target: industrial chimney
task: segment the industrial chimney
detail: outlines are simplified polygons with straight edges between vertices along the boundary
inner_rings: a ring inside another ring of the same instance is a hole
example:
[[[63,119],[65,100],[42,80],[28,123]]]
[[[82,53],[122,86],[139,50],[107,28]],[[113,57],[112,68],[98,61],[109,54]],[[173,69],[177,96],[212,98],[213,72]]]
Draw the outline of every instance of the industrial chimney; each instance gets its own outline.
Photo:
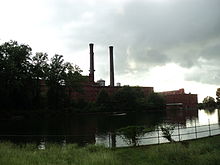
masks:
[[[113,46],[109,46],[110,58],[110,87],[114,87],[114,71],[113,56]]]
[[[89,44],[90,50],[90,68],[89,72],[90,70],[89,77],[90,82],[94,82],[94,70],[95,72],[94,67],[94,55],[93,48],[94,44],[92,43]]]

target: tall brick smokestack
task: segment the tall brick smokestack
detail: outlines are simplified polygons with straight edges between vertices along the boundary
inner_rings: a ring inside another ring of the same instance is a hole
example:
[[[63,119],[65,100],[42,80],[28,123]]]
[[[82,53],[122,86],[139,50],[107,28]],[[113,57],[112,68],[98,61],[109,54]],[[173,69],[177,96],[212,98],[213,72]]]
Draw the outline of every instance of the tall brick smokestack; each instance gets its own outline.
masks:
[[[114,87],[114,70],[113,57],[113,46],[109,46],[110,58],[110,86],[113,87]]]
[[[90,68],[89,72],[90,70],[89,76],[89,80],[92,82],[94,82],[94,70],[95,72],[94,67],[94,55],[93,48],[94,44],[92,43],[89,44],[90,50]]]

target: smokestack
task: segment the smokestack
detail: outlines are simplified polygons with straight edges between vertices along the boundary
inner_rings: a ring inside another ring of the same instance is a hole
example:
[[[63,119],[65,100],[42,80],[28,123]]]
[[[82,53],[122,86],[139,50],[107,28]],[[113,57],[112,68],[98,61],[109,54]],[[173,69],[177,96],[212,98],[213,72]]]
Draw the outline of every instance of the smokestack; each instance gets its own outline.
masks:
[[[90,50],[90,68],[89,72],[90,70],[89,76],[89,80],[92,82],[94,82],[94,70],[95,72],[94,67],[94,55],[93,48],[94,44],[92,43],[89,44]]]
[[[113,87],[114,87],[114,70],[113,57],[113,46],[109,46],[110,58],[110,86]]]

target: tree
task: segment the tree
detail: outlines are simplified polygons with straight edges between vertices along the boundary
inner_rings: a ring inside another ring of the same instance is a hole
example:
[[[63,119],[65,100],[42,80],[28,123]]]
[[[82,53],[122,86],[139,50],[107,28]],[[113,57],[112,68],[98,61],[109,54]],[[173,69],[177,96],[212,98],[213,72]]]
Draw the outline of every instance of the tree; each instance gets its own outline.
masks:
[[[41,86],[44,81],[45,83],[46,75],[47,77],[48,65],[48,55],[45,53],[39,52],[35,54],[36,55],[32,57],[32,72],[33,86],[34,98],[33,103],[34,101],[34,107],[36,108],[40,108],[44,107],[45,102],[46,98],[46,96],[43,96],[41,93]]]
[[[33,79],[37,79],[38,80],[47,78],[46,77],[46,73],[48,69],[48,55],[46,53],[38,52],[34,55],[36,56],[33,56],[32,61],[33,66],[32,70],[33,74]]]
[[[64,64],[66,69],[64,77],[65,86],[66,86],[69,92],[68,91],[69,95],[69,99],[71,96],[71,92],[74,90],[78,92],[82,92],[82,88],[81,88],[83,84],[82,83],[84,80],[83,76],[81,74],[82,70],[79,67],[79,66],[71,64],[71,63],[68,62]]]
[[[64,60],[62,55],[55,54],[51,59],[51,63],[49,64],[49,68],[47,74],[47,76],[48,82],[50,86],[55,85],[63,85],[64,83],[64,78],[66,67],[64,64]]]
[[[175,141],[172,137],[173,131],[174,133],[175,125],[161,125],[160,127],[164,138],[165,138],[170,142],[175,142]]]
[[[55,54],[51,59],[51,63],[49,65],[47,75],[47,83],[49,88],[48,95],[48,99],[50,107],[55,109],[62,108],[65,106],[69,105],[70,97],[71,97],[71,93],[73,90],[80,91],[83,79],[82,75],[81,74],[82,70],[76,65],[74,66],[70,63],[64,63],[64,60],[62,55]]]
[[[151,93],[147,98],[147,109],[156,109],[160,110],[165,109],[166,106],[165,99],[163,96],[157,93]]]
[[[111,106],[111,98],[107,92],[106,90],[102,89],[99,93],[96,99],[96,104],[100,109],[105,111],[110,110]]]
[[[154,128],[147,128],[144,126],[137,126],[131,125],[133,126],[129,126],[118,129],[117,132],[124,140],[125,142],[126,140],[127,144],[132,144],[133,146],[137,146],[139,142],[141,136],[142,137],[143,137],[145,133],[149,132],[154,130]]]
[[[113,105],[114,109],[121,111],[129,110],[130,111],[134,111],[136,109],[137,105],[137,96],[133,88],[125,86],[125,87],[122,88],[117,91],[113,96]]]
[[[208,96],[204,98],[203,103],[205,108],[212,108],[216,106],[216,103],[214,98],[210,96]]]
[[[67,62],[64,64],[65,68],[64,81],[67,98],[66,96],[66,106],[71,106],[73,105],[72,94],[73,91],[78,92],[83,92],[83,87],[82,89],[83,82],[85,79],[81,74],[82,70],[76,65],[74,65],[68,62]]]
[[[5,109],[9,108],[14,109],[20,109],[41,108],[42,103],[41,100],[47,100],[49,104],[52,108],[58,108],[66,106],[65,102],[70,96],[72,90],[80,91],[81,82],[84,78],[81,75],[82,70],[77,66],[70,63],[64,63],[63,55],[54,55],[51,60],[51,63],[48,64],[48,55],[45,53],[37,53],[32,57],[32,49],[27,45],[23,44],[19,44],[15,41],[10,41],[0,45],[0,90],[1,108]],[[42,98],[42,91],[41,93],[42,86],[42,82],[46,82],[48,89],[47,95],[46,93],[43,99]],[[67,88],[69,91],[67,94]]]
[[[47,94],[48,96],[48,103],[50,108],[56,109],[64,107],[65,96],[65,92],[64,81],[66,67],[64,64],[64,60],[62,55],[55,54],[51,59],[51,63],[49,65],[47,73],[47,84],[49,89]]]
[[[18,42],[14,41],[11,41],[7,42],[3,43],[5,44],[0,45],[0,65],[1,63],[0,70],[0,89],[0,95],[1,101],[5,105],[1,105],[4,107],[19,108],[26,108],[31,105],[32,100],[31,89],[32,84],[31,83],[31,62],[30,64],[31,49],[28,45],[22,44],[18,44]]]

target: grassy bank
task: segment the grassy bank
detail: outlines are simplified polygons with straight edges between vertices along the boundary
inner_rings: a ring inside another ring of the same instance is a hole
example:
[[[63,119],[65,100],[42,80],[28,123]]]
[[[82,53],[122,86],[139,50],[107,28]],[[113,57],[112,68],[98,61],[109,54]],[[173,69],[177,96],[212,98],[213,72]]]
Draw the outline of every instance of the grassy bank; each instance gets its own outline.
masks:
[[[46,145],[46,150],[40,150],[36,149],[36,145],[29,144],[22,146],[17,146],[13,144],[9,143],[0,143],[0,164],[3,165],[105,165],[151,165],[176,164],[181,165],[185,164],[188,165],[192,164],[207,165],[215,165],[219,164],[220,160],[220,136],[213,137],[202,139],[183,144],[179,143],[159,145],[135,148],[127,148],[111,150],[112,149],[107,149],[101,146],[90,145],[86,147],[78,147],[77,145],[73,145],[69,144],[64,147],[58,145],[50,144]]]

